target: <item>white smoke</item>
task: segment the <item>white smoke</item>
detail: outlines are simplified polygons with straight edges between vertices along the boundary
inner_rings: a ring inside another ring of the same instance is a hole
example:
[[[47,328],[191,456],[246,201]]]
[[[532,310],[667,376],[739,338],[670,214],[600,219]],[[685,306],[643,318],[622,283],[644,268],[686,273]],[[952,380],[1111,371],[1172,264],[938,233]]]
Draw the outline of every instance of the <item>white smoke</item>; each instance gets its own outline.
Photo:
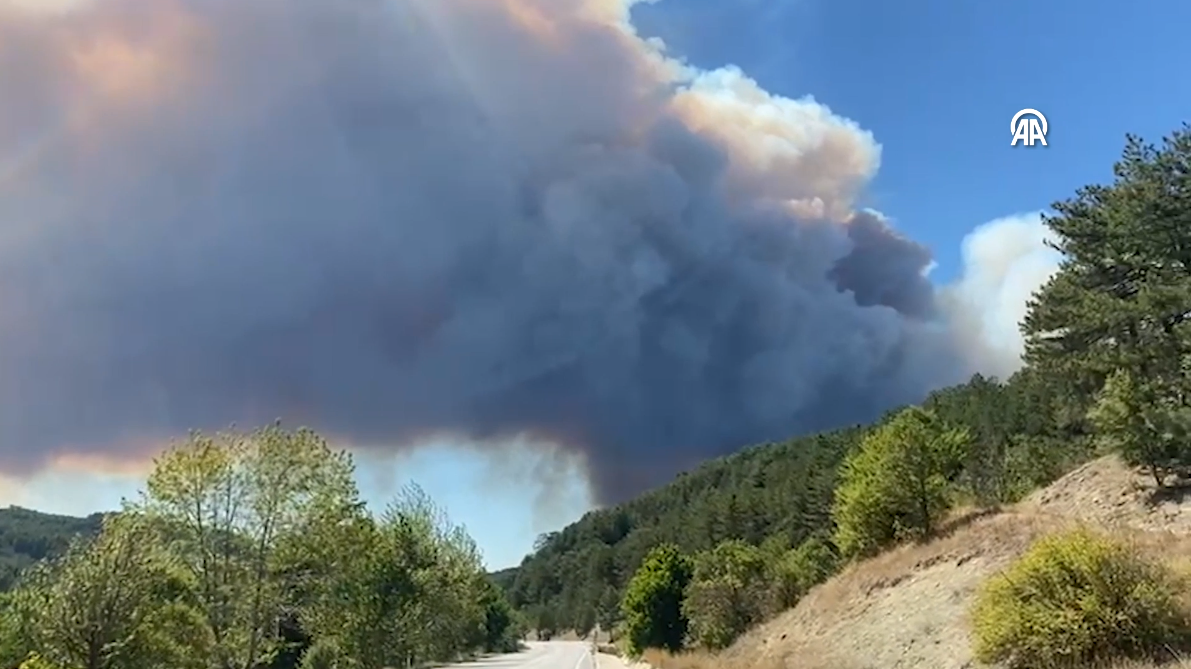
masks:
[[[963,276],[941,294],[950,318],[976,369],[981,372],[1005,378],[1021,367],[1024,342],[1020,329],[1030,297],[1058,270],[1061,255],[1046,243],[1053,240],[1053,233],[1043,225],[1041,211],[1003,217],[981,225],[964,238],[962,252]]]

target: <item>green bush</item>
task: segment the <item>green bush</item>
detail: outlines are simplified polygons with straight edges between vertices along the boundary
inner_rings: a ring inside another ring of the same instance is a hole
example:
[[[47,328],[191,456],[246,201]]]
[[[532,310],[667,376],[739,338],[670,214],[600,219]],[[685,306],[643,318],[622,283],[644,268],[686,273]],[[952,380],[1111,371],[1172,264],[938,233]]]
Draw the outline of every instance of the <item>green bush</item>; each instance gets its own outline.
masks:
[[[1184,470],[1191,461],[1188,434],[1191,427],[1187,408],[1183,406],[1181,391],[1177,391],[1178,401],[1163,400],[1164,392],[1169,392],[1158,380],[1139,380],[1125,370],[1117,370],[1108,377],[1088,415],[1101,442],[1119,454],[1128,464],[1147,468],[1159,487],[1163,486],[1168,473]]]
[[[480,603],[484,611],[484,620],[481,629],[481,638],[475,646],[482,648],[486,652],[496,652],[503,653],[516,651],[520,646],[520,640],[525,633],[518,613],[508,601],[503,591],[497,586],[486,580],[482,584]]]
[[[37,653],[31,653],[29,657],[20,664],[18,669],[58,669],[56,665],[47,660]]]
[[[837,572],[840,562],[836,549],[830,541],[820,536],[811,536],[795,548],[783,550],[779,547],[786,542],[767,542],[761,546],[766,558],[766,577],[768,588],[763,604],[763,617],[768,618],[794,606],[811,588],[825,581]]]
[[[338,644],[328,639],[323,639],[316,642],[302,653],[301,669],[338,669],[345,665],[343,654]]]
[[[695,557],[693,574],[682,609],[689,621],[691,636],[695,643],[712,650],[725,648],[747,629],[761,620],[765,611],[764,602],[772,585],[767,578],[765,556],[760,549],[739,540],[728,540]]]
[[[972,613],[974,652],[979,661],[1019,668],[1073,667],[1113,659],[1143,657],[1184,645],[1188,631],[1188,618],[1176,598],[1178,584],[1169,570],[1140,556],[1125,545],[1083,529],[1043,538],[1005,572],[991,577],[978,594]]]
[[[966,429],[957,429],[939,420],[934,413],[917,407],[911,407],[900,411],[864,437],[859,448],[848,456],[843,463],[831,513],[836,526],[835,544],[843,555],[850,558],[871,556],[895,541],[930,536],[950,506],[951,483],[961,472],[964,455],[972,439]]]
[[[658,648],[676,652],[682,648],[687,633],[688,621],[682,610],[686,588],[691,579],[692,563],[675,545],[665,544],[652,549],[628,584],[622,605],[627,649],[630,655],[637,656],[646,648]]]

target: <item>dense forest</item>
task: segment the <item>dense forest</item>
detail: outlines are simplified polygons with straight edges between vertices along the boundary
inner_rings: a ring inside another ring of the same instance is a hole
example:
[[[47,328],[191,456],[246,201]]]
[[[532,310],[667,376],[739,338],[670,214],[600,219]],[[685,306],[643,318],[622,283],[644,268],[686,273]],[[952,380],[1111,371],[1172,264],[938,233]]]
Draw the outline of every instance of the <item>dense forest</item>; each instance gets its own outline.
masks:
[[[43,513],[18,507],[0,508],[0,592],[10,589],[19,573],[39,560],[59,555],[65,551],[76,536],[92,536],[98,533],[102,523],[102,514],[96,514],[83,518]]]
[[[994,508],[1013,501],[1102,452],[1112,451],[1149,470],[1158,484],[1191,465],[1191,153],[1191,128],[1184,127],[1155,146],[1130,135],[1111,184],[1089,186],[1057,204],[1045,221],[1064,260],[1056,274],[1035,294],[1021,327],[1027,343],[1024,367],[1006,380],[975,376],[966,383],[932,392],[919,407],[895,409],[875,423],[753,447],[712,462],[630,502],[589,513],[560,532],[545,535],[519,567],[499,574],[513,602],[540,631],[666,627],[691,636],[674,640],[643,637],[645,645],[680,646],[691,639],[711,647],[723,646],[748,626],[794,603],[805,590],[848,562],[910,537],[929,535],[947,509],[960,505]],[[679,616],[666,599],[677,582],[685,593],[681,624],[627,620],[654,605]],[[649,605],[640,588],[660,593]]]

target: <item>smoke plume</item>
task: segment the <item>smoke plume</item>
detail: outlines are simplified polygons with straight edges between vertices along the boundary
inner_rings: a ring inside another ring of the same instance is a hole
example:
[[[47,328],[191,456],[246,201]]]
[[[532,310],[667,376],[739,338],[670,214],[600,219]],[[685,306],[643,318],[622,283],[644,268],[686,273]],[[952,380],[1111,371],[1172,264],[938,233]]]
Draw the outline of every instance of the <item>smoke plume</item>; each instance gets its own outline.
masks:
[[[855,202],[879,166],[880,149],[871,135],[813,100],[773,97],[738,70],[697,71],[632,33],[624,0],[98,0],[0,1],[0,470],[27,473],[69,453],[112,455],[190,429],[283,420],[319,429],[360,447],[397,449],[443,432],[495,448],[506,437],[531,434],[583,455],[600,501],[617,501],[701,459],[753,442],[865,419],[969,374],[984,363],[926,276],[931,253]]]

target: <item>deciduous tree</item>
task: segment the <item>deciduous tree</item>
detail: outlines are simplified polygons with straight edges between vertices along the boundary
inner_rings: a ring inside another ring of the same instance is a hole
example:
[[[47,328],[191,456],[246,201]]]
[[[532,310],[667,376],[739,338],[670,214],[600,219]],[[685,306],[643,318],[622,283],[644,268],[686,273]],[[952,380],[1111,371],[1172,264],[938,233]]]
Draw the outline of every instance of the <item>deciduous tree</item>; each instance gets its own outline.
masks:
[[[676,651],[682,648],[688,630],[688,621],[682,610],[682,605],[692,573],[691,560],[671,544],[663,544],[650,551],[639,569],[629,582],[622,605],[626,636],[630,653],[637,654],[648,648],[658,648]]]
[[[209,436],[198,433],[161,456],[148,480],[147,494],[140,508],[165,522],[173,534],[173,549],[196,580],[200,604],[214,640],[218,665],[227,669],[251,669],[278,650],[280,638],[274,633],[286,608],[285,572],[279,560],[287,546],[300,539],[318,514],[337,508],[347,514],[355,503],[351,461],[345,453],[333,451],[321,437],[309,430],[288,431],[274,425],[249,433],[230,432]]]
[[[843,554],[850,556],[866,556],[895,540],[927,536],[932,532],[949,504],[949,484],[960,472],[969,437],[966,430],[943,425],[930,411],[913,407],[899,412],[864,438],[858,451],[849,456],[843,466],[833,514],[837,527],[835,542]]]
[[[191,581],[173,556],[164,550],[159,527],[140,514],[128,512],[108,517],[99,536],[90,540],[79,539],[60,559],[41,565],[27,575],[15,596],[30,633],[29,641],[42,660],[57,666],[82,669],[162,669],[206,666],[210,641],[195,608]]]
[[[737,540],[729,540],[695,557],[691,581],[686,589],[683,612],[689,621],[691,636],[699,644],[710,649],[721,649],[727,646],[752,625],[760,621],[764,613],[766,596],[772,585],[768,577],[765,556],[759,548]]]

